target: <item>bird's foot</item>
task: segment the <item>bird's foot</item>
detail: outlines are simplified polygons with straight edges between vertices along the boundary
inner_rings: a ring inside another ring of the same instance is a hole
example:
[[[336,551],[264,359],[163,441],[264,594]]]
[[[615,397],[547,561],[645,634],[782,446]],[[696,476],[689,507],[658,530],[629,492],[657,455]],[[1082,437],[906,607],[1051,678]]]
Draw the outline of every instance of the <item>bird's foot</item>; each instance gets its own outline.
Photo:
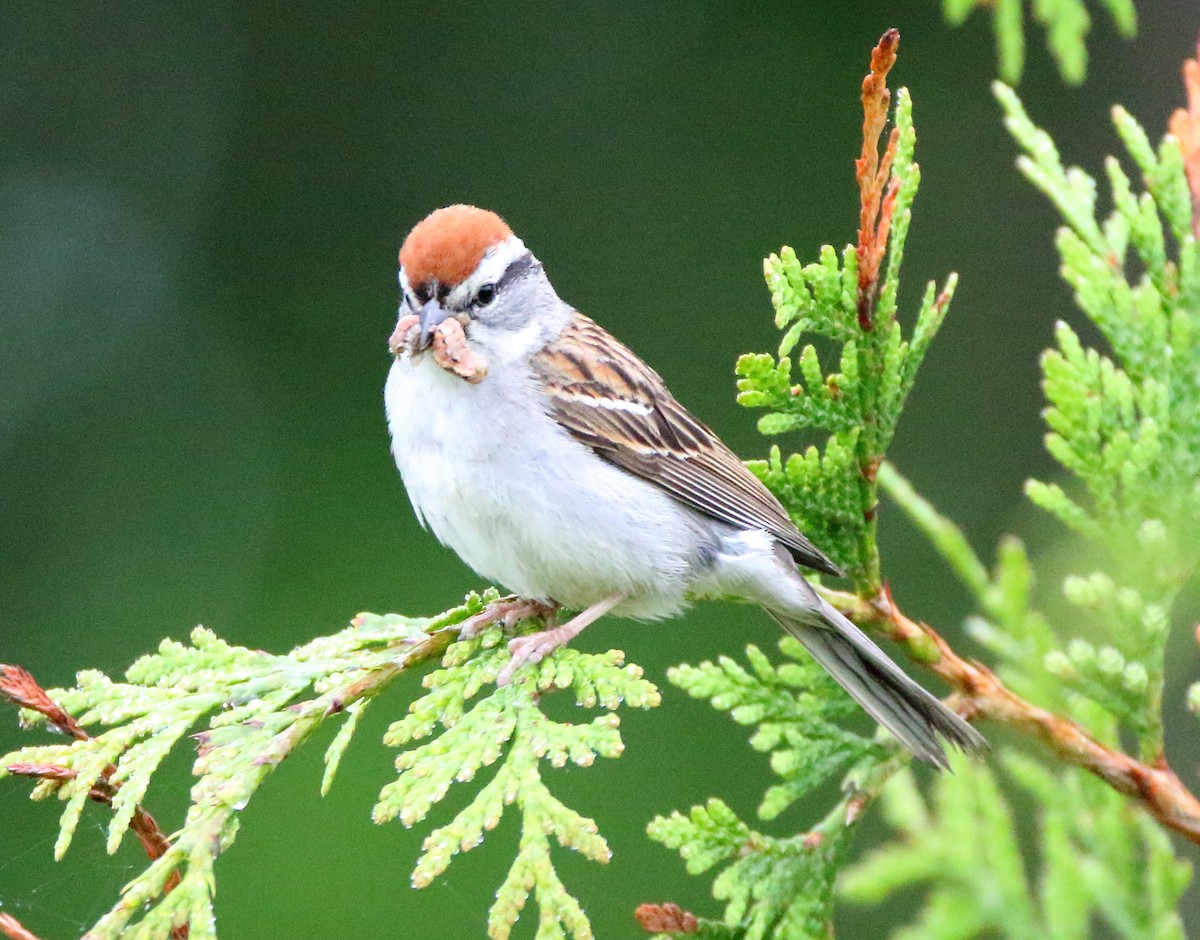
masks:
[[[501,622],[506,629],[511,629],[522,620],[537,617],[549,618],[559,609],[555,604],[511,596],[489,603],[483,611],[469,618],[460,625],[459,638],[464,640],[474,638],[485,629],[495,623]]]
[[[564,624],[532,634],[512,638],[507,645],[511,657],[497,677],[497,686],[508,685],[517,670],[526,665],[536,664],[556,649],[565,645],[591,623],[606,613],[626,598],[625,593],[618,593],[592,605]]]

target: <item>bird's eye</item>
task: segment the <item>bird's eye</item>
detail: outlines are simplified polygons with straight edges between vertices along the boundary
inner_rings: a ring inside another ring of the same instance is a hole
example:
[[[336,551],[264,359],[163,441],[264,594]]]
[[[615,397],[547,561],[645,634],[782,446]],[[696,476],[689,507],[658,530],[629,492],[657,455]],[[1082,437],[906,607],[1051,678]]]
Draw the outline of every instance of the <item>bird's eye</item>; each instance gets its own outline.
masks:
[[[487,306],[494,300],[497,292],[494,284],[486,284],[480,287],[473,301],[473,305],[479,307]]]

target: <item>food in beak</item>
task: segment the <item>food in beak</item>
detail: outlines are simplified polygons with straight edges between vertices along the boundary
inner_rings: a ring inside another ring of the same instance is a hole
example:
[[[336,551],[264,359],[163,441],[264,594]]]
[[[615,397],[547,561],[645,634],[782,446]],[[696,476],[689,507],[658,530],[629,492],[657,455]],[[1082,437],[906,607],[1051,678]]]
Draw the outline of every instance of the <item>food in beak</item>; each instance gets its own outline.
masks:
[[[486,377],[488,369],[487,359],[471,348],[467,340],[463,326],[457,318],[442,320],[435,329],[433,335],[433,353],[435,361],[445,370],[459,376],[471,384],[478,384]]]
[[[419,332],[420,320],[416,314],[407,314],[400,318],[388,341],[388,348],[394,356],[410,350]]]
[[[467,340],[463,325],[456,317],[441,320],[433,329],[431,335],[432,353],[435,361],[440,367],[472,384],[478,384],[486,377],[488,369],[487,359],[471,348]],[[421,325],[421,318],[415,314],[407,314],[399,320],[388,342],[388,348],[393,355],[414,355],[421,352],[429,346],[430,342],[425,340]]]

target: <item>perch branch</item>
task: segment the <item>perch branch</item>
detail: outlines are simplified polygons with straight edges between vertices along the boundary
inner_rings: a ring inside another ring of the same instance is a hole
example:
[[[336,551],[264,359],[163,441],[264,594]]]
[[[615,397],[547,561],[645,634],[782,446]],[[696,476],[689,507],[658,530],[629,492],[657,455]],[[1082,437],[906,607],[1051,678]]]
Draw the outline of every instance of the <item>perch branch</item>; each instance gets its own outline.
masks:
[[[1069,719],[1033,705],[1010,691],[991,670],[979,663],[965,660],[929,625],[905,617],[887,591],[872,601],[846,593],[829,591],[826,597],[855,622],[878,628],[953,687],[957,709],[969,719],[989,719],[1037,740],[1063,761],[1089,771],[1121,793],[1140,803],[1161,824],[1200,845],[1200,803],[1161,757],[1152,766],[1102,744]]]

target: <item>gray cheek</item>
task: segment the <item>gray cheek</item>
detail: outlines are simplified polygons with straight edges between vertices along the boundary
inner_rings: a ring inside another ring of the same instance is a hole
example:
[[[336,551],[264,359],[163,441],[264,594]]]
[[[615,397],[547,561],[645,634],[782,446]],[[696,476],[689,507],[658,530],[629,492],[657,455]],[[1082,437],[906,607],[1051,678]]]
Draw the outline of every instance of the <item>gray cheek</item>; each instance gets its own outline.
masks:
[[[530,318],[525,310],[515,306],[494,304],[477,312],[466,331],[468,343],[478,348],[480,352],[505,357],[505,351],[509,351],[514,344],[522,346],[526,344],[522,335],[530,325]]]
[[[497,300],[486,307],[480,308],[472,313],[472,324],[491,330],[511,330],[519,327],[520,311],[504,300]]]

